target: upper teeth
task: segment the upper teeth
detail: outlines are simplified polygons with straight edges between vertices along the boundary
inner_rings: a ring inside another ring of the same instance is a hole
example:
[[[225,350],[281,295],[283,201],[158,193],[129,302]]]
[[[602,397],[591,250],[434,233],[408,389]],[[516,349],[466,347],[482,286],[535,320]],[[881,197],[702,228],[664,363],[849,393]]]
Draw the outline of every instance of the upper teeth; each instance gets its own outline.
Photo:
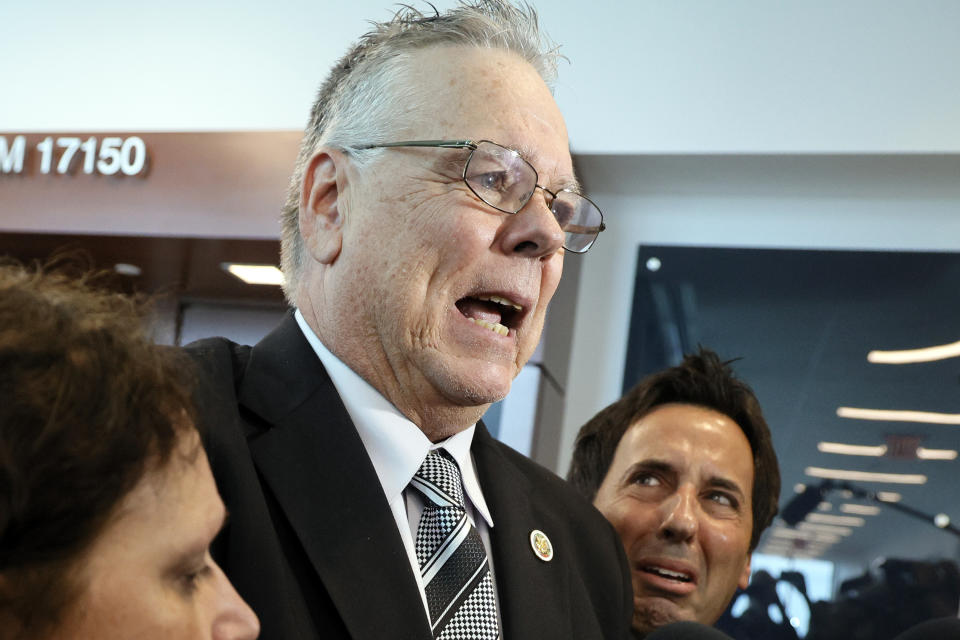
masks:
[[[689,580],[689,576],[683,573],[673,571],[662,568],[656,567],[650,567],[649,569],[652,571],[660,574],[674,579]]]
[[[501,305],[505,306],[509,306],[518,311],[522,310],[522,306],[519,305],[503,297],[494,295],[495,296],[478,296],[478,300],[494,302]]]

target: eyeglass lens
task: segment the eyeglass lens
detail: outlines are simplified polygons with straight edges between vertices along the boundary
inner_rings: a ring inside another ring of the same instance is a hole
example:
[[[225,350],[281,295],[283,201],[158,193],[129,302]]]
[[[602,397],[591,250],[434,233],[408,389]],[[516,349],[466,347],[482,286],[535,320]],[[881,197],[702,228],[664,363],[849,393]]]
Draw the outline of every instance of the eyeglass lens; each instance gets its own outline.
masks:
[[[538,177],[535,169],[517,152],[488,141],[478,142],[464,169],[464,179],[468,186],[482,201],[499,210],[508,213],[517,213],[530,200],[537,186]],[[601,228],[602,214],[592,202],[576,193],[564,190],[557,193],[550,204],[552,210],[565,234],[564,248],[579,253],[585,252],[594,242]]]

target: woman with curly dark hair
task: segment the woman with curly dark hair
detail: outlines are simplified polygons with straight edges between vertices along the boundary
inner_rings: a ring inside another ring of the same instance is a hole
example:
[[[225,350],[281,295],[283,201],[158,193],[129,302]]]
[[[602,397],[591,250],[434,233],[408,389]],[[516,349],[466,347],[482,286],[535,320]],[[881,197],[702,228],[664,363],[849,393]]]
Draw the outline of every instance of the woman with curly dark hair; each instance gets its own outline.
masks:
[[[187,362],[176,350],[154,345],[145,330],[141,305],[130,298],[93,287],[88,282],[15,265],[0,265],[0,637],[7,639],[192,639],[243,640],[257,637],[259,622],[209,555],[208,547],[227,517],[193,421]]]

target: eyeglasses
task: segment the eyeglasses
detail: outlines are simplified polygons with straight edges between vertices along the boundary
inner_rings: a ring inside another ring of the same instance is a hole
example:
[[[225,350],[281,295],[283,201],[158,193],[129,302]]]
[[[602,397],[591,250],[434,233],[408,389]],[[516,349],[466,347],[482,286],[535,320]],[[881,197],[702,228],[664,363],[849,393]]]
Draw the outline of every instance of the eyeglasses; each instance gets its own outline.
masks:
[[[486,140],[477,141],[465,140],[423,140],[353,146],[358,150],[378,148],[408,147],[456,148],[471,149],[470,154],[463,168],[462,178],[471,191],[482,201],[497,210],[509,214],[517,213],[530,201],[537,187],[549,195],[548,204],[565,235],[564,249],[579,254],[586,253],[594,243],[599,233],[605,229],[602,213],[594,203],[585,197],[569,189],[553,192],[539,185],[537,170],[516,151]]]

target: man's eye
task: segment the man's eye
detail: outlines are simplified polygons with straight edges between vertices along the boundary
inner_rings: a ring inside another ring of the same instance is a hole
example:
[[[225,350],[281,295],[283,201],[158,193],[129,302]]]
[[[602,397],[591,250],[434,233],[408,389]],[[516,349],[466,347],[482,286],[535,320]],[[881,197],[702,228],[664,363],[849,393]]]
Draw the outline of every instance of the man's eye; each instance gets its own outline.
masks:
[[[709,499],[720,505],[728,507],[735,508],[738,506],[738,502],[729,494],[721,492],[714,492],[709,495]]]
[[[479,187],[486,190],[495,191],[505,191],[509,186],[508,173],[500,171],[498,172],[488,172],[471,177],[471,181]]]
[[[649,474],[637,474],[632,480],[633,483],[638,485],[645,486],[660,486],[660,481],[656,476]]]
[[[556,218],[562,229],[564,229],[570,222],[574,214],[575,208],[568,203],[555,199],[552,205],[552,210]]]

